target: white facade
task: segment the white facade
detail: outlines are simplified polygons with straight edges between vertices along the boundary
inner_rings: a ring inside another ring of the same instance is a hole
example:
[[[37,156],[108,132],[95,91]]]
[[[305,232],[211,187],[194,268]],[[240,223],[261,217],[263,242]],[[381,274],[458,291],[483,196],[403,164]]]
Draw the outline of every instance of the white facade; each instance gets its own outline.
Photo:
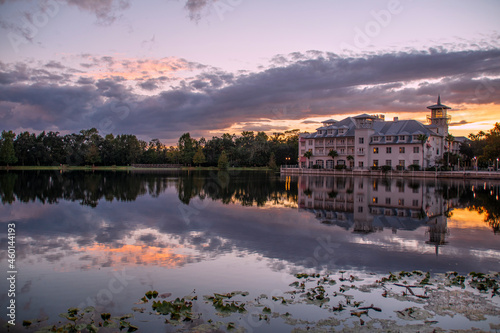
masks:
[[[299,141],[299,164],[300,168],[317,166],[330,169],[338,165],[345,165],[349,168],[364,169],[375,167],[389,166],[394,169],[406,169],[411,165],[418,165],[425,168],[437,165],[442,162],[443,154],[447,151],[448,145],[445,139],[448,134],[448,124],[450,119],[446,110],[450,108],[442,104],[438,98],[438,104],[428,107],[432,112],[428,118],[429,124],[425,125],[415,120],[401,120],[385,121],[384,116],[378,115],[374,116],[365,114],[354,117],[349,117],[340,121],[326,120],[316,133],[301,135]],[[338,156],[333,158],[328,155],[331,150],[336,150]],[[312,156],[304,157],[307,151],[311,152]],[[421,142],[422,136],[428,137],[425,142]]]

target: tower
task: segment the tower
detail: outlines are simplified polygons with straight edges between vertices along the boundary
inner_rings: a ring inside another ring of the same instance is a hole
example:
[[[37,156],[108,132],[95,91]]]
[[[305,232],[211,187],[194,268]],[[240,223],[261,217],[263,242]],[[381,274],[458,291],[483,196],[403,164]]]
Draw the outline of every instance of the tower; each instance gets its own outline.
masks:
[[[446,137],[448,134],[448,126],[452,116],[447,115],[447,110],[452,108],[445,105],[441,104],[440,95],[438,96],[437,104],[426,107],[431,110],[431,115],[427,115],[427,120],[431,126],[436,128],[437,133]]]

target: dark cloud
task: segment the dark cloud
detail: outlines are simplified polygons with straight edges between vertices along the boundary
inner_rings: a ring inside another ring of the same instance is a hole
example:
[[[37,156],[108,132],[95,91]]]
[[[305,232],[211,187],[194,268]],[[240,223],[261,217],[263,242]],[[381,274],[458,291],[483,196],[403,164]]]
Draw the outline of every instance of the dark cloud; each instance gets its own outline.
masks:
[[[149,91],[157,90],[159,88],[158,83],[159,82],[155,79],[149,79],[144,82],[139,83],[138,85],[143,89]]]
[[[130,7],[130,0],[64,0],[68,5],[75,6],[83,11],[89,12],[96,16],[98,24],[105,25],[109,25],[116,21],[120,16],[122,12]]]
[[[273,61],[270,67],[257,72],[229,73],[206,66],[182,60],[141,61],[145,65],[158,64],[176,72],[179,68],[202,71],[190,78],[185,78],[175,86],[151,96],[140,95],[141,90],[133,90],[133,85],[150,92],[162,88],[164,83],[173,80],[165,76],[153,77],[150,71],[135,81],[129,81],[120,75],[96,80],[77,76],[55,63],[48,67],[32,68],[24,64],[0,64],[0,116],[3,129],[31,128],[42,131],[53,125],[61,131],[77,132],[81,129],[95,127],[105,133],[111,131],[116,134],[133,133],[147,140],[156,137],[173,141],[186,131],[210,137],[209,131],[220,131],[240,123],[247,130],[277,129],[261,120],[299,120],[314,116],[336,117],[341,118],[343,114],[362,112],[426,112],[426,106],[434,103],[439,93],[444,104],[500,104],[500,49],[448,52],[435,50],[377,54],[361,57],[344,57],[331,53],[311,51],[283,56],[282,66]],[[88,57],[91,63],[124,64],[110,57]],[[126,63],[131,68],[141,69],[141,63]],[[77,84],[68,83],[71,77]]]
[[[207,12],[209,6],[210,6],[215,2],[218,0],[187,0],[184,8],[188,11],[189,18],[194,21],[196,21],[200,20],[203,15]]]
[[[448,125],[451,126],[457,126],[466,124],[471,123],[465,120],[463,120],[458,122],[453,122]]]

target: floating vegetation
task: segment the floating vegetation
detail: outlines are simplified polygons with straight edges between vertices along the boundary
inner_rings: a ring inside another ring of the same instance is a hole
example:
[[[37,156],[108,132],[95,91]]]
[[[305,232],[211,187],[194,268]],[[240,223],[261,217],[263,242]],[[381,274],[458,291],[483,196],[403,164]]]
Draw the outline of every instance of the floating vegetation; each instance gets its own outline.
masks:
[[[147,291],[138,303],[151,305],[150,315],[166,316],[165,323],[183,331],[200,332],[222,331],[243,332],[248,325],[291,325],[294,332],[317,331],[374,332],[399,331],[404,332],[419,331],[426,332],[439,331],[439,316],[461,316],[472,322],[478,322],[493,318],[498,321],[489,323],[491,329],[500,326],[499,315],[500,311],[499,294],[500,273],[487,274],[474,272],[464,275],[454,272],[432,275],[428,272],[412,271],[391,272],[383,277],[365,273],[362,277],[340,270],[337,274],[301,273],[292,275],[296,280],[289,284],[290,290],[273,291],[270,295],[262,294],[248,299],[249,291],[236,291],[206,295],[201,302],[194,293],[187,296],[173,298],[171,293],[160,294],[157,290]],[[55,325],[39,328],[41,320],[23,320],[23,327],[43,332],[76,332],[80,331],[95,332],[102,328],[107,330],[133,332],[139,328],[128,322],[132,315],[114,317],[108,312],[97,313],[93,307],[83,309],[71,308],[60,316],[67,321]],[[297,314],[296,307],[317,307],[318,311],[323,311],[324,317],[315,322],[294,317],[291,313]],[[142,318],[149,315],[145,307],[132,307],[133,311]],[[220,322],[216,317],[223,318]],[[364,297],[368,292],[370,297]]]
[[[69,321],[65,323],[59,321],[59,325],[52,325],[41,327],[35,327],[37,332],[43,333],[48,332],[71,332],[69,333],[85,331],[92,333],[98,332],[102,328],[116,328],[121,331],[130,332],[134,332],[138,330],[137,326],[131,324],[127,319],[134,317],[130,314],[112,317],[110,313],[102,313],[98,315],[94,307],[89,306],[82,310],[78,308],[69,308],[66,313],[61,313],[59,316]],[[32,321],[24,320],[22,325],[29,329],[32,325]],[[36,320],[37,326],[46,319],[44,320]]]

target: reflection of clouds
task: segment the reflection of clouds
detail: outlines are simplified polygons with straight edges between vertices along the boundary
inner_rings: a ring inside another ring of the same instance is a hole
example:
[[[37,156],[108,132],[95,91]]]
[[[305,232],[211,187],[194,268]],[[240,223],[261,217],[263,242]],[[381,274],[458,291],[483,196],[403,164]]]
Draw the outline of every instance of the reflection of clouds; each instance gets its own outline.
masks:
[[[92,246],[78,249],[97,259],[97,266],[106,267],[124,266],[149,265],[171,268],[182,266],[189,261],[189,256],[181,254],[177,254],[168,248],[160,248],[151,246],[135,245],[127,245],[117,248],[113,248],[107,245],[99,244],[97,243]]]

